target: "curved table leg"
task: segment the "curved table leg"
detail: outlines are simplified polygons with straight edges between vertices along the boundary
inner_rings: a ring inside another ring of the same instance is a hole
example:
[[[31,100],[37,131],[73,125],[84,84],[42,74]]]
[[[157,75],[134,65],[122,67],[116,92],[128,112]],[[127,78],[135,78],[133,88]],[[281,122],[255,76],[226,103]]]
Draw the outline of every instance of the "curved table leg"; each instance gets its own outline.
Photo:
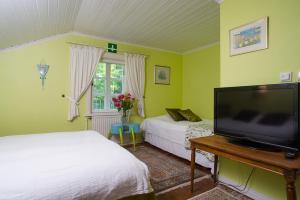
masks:
[[[286,180],[286,188],[287,200],[295,200],[297,199],[296,196],[295,182],[296,178],[296,171],[285,171],[284,174],[284,176]]]

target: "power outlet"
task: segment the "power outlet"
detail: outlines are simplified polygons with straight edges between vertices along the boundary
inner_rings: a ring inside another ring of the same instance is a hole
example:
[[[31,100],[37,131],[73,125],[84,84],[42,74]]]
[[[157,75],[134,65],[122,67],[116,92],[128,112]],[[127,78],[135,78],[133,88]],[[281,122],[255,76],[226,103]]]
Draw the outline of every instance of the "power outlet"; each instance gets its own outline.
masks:
[[[287,82],[292,81],[292,72],[281,72],[280,75],[280,81],[283,82]],[[299,77],[299,72],[298,75]]]
[[[300,70],[297,74],[297,78],[299,82],[300,80]]]

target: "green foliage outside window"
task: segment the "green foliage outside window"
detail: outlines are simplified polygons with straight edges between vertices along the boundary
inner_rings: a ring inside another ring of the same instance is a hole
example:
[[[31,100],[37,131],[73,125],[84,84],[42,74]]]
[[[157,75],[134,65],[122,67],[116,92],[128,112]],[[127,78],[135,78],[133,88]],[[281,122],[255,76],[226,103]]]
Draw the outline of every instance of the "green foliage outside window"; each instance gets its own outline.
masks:
[[[93,110],[98,110],[105,109],[105,105],[108,105],[109,109],[115,109],[114,103],[111,101],[112,97],[118,94],[122,93],[123,82],[124,70],[124,65],[122,64],[100,63],[99,63],[97,67],[95,76],[93,82],[93,98],[92,100]],[[108,101],[110,102],[105,102]]]

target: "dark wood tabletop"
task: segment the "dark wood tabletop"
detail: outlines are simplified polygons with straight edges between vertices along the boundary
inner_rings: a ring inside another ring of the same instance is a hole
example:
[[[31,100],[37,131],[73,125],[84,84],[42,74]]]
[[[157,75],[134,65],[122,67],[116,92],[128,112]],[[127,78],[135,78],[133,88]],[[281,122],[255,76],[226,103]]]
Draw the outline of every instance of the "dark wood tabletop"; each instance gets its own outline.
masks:
[[[226,138],[222,136],[215,135],[213,136],[204,137],[198,138],[190,139],[191,143],[193,143],[197,145],[201,145],[203,148],[202,149],[206,147],[210,149],[214,149],[217,151],[219,151],[240,157],[249,159],[270,165],[276,166],[284,169],[291,170],[296,170],[300,168],[300,154],[294,159],[289,159],[285,158],[285,152],[281,151],[275,152],[260,150],[238,145],[229,142]]]

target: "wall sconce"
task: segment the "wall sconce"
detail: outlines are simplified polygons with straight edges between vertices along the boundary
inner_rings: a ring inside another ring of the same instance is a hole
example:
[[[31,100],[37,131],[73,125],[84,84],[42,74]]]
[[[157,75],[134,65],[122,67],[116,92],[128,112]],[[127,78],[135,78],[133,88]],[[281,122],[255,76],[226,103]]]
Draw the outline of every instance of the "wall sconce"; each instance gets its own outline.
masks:
[[[46,78],[46,75],[49,69],[49,65],[45,64],[37,64],[37,66],[36,66],[38,71],[40,75],[40,79],[42,80],[42,89],[44,89],[44,82]]]

